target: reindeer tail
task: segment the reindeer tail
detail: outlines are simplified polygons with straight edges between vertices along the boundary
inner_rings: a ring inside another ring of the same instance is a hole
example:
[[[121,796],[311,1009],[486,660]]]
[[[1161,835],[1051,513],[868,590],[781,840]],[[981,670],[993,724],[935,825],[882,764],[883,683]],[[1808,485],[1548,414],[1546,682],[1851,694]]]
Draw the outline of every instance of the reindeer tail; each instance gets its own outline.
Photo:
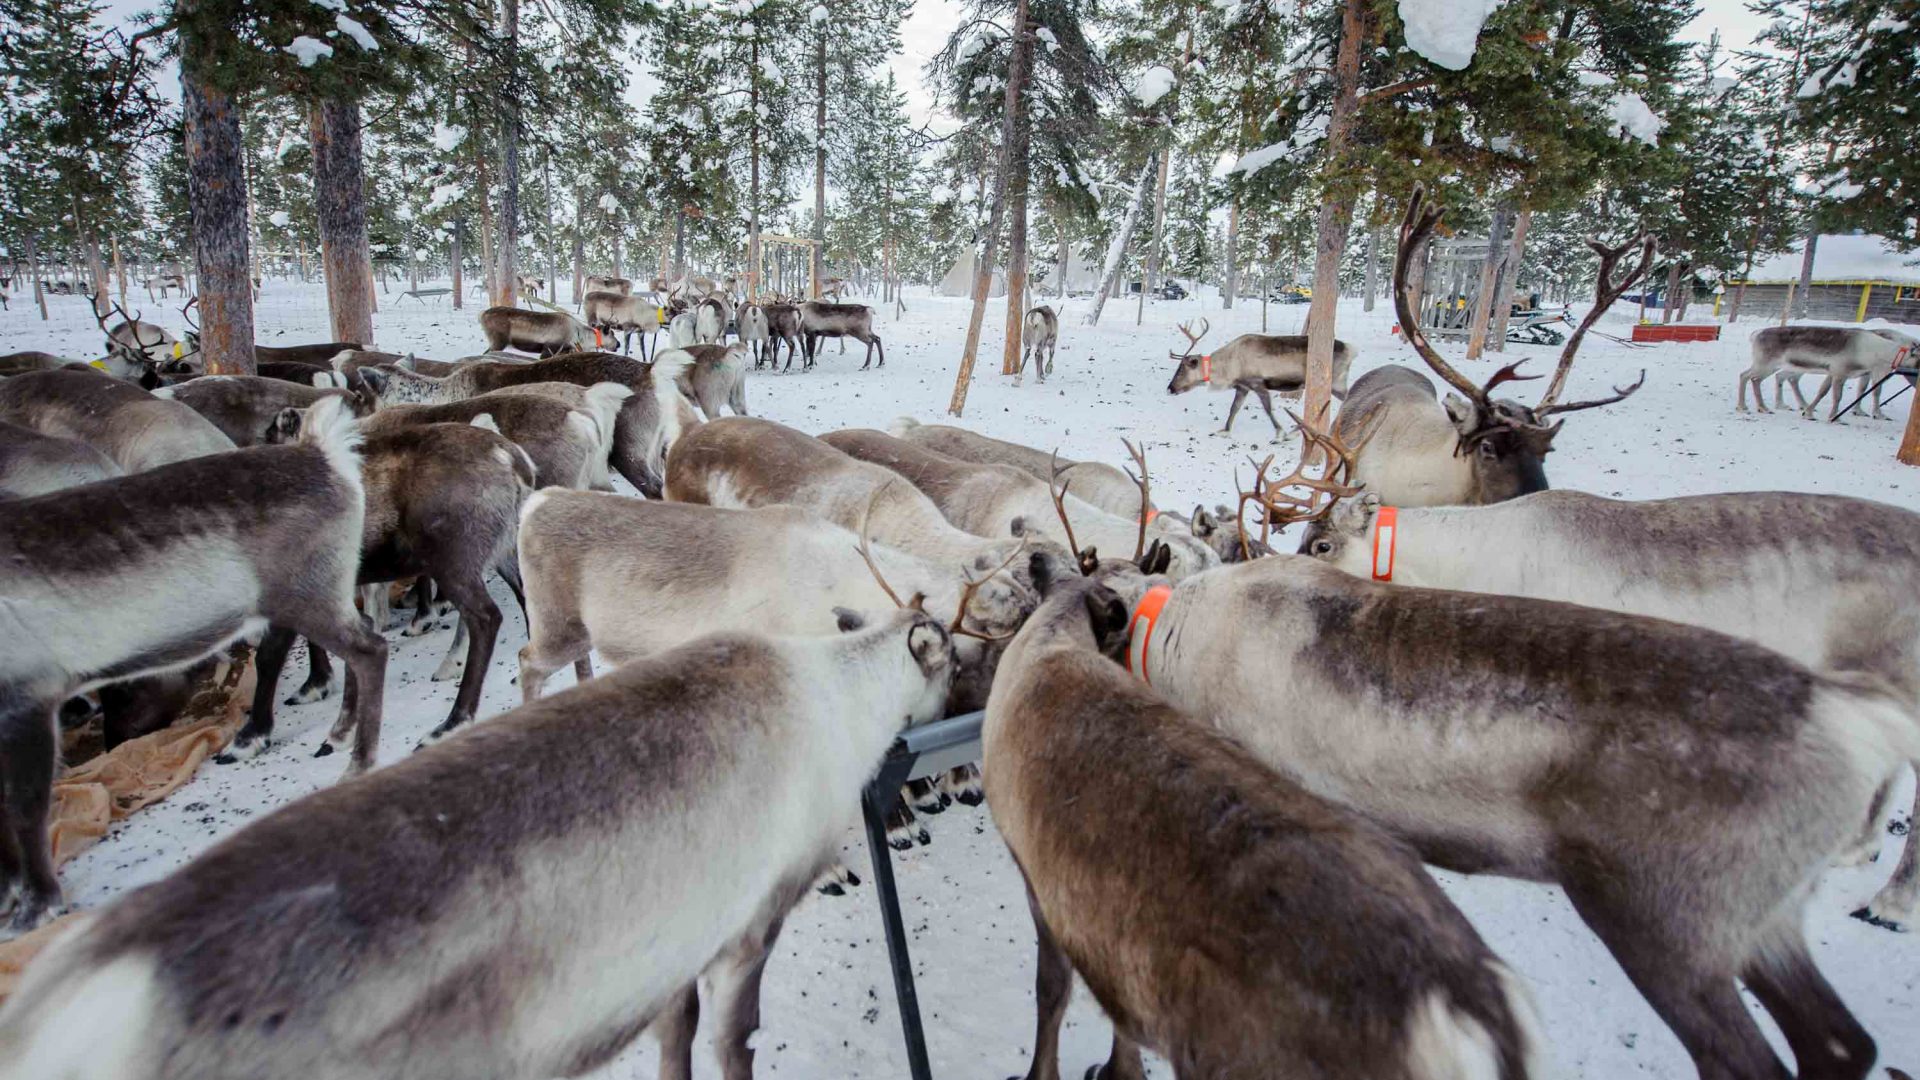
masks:
[[[897,438],[906,438],[908,432],[923,426],[918,420],[912,417],[903,416],[896,419],[888,425],[887,432]]]

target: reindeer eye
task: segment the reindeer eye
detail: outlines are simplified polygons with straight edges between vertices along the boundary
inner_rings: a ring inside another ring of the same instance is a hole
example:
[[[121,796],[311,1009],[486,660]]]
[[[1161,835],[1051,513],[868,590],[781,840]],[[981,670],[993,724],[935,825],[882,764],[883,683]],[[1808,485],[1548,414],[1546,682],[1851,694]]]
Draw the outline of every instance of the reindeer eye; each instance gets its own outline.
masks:
[[[1333,549],[1333,544],[1328,540],[1323,539],[1315,542],[1312,548],[1314,554],[1319,555],[1329,554]]]

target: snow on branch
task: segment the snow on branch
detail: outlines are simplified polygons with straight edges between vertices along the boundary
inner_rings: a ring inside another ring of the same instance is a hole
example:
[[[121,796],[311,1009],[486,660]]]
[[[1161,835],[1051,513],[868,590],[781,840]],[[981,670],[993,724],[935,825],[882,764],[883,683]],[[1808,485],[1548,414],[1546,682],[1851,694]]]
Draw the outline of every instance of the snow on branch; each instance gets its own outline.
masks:
[[[1470,65],[1477,49],[1477,39],[1485,21],[1505,0],[1399,0],[1398,9],[1408,46],[1437,66],[1454,71],[1464,70]]]
[[[283,50],[296,57],[302,67],[312,67],[319,59],[330,58],[334,52],[331,45],[309,36],[303,35],[294,38]]]

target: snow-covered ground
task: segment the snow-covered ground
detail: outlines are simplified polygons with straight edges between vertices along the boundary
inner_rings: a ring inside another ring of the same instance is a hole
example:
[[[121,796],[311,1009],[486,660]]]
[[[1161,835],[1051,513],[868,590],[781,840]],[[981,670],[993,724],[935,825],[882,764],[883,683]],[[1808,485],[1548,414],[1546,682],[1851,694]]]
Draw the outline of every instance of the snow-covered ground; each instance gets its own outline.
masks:
[[[1637,349],[1591,339],[1574,371],[1569,397],[1596,396],[1648,369],[1647,387],[1625,404],[1571,417],[1548,464],[1555,484],[1629,498],[1760,488],[1863,495],[1920,510],[1920,474],[1892,457],[1909,398],[1890,409],[1891,422],[1807,423],[1791,413],[1752,417],[1733,412],[1735,374],[1746,366],[1749,324],[1733,328],[1722,342]],[[989,434],[1088,458],[1124,461],[1123,435],[1146,445],[1158,502],[1181,509],[1230,500],[1235,466],[1271,451],[1271,427],[1250,401],[1232,438],[1216,436],[1229,396],[1166,393],[1177,322],[1203,315],[1212,321],[1211,346],[1261,326],[1258,305],[1220,312],[1217,298],[1149,303],[1141,326],[1131,298],[1110,304],[1099,329],[1083,327],[1086,299],[1066,303],[1057,370],[1049,384],[1017,387],[996,372],[1004,307],[991,308],[987,350],[963,422]],[[895,858],[936,1077],[1021,1073],[1032,1044],[1032,933],[1018,878],[985,809],[955,808],[932,820],[933,844]],[[1438,875],[1493,948],[1526,976],[1542,1006],[1557,1073],[1592,1078],[1692,1076],[1689,1060],[1553,887]],[[907,1073],[873,889],[865,885],[843,898],[809,897],[789,921],[766,979],[759,1065],[764,1076],[899,1077]],[[136,814],[64,870],[71,899],[89,908],[166,873],[251,817],[337,779],[339,759],[309,759],[337,705],[282,706],[275,750],[254,763],[209,767],[169,800]],[[914,293],[904,318],[878,317],[889,359],[885,370],[858,372],[862,348],[828,352],[813,374],[750,375],[747,394],[752,411],[814,433],[847,426],[882,426],[899,415],[938,420],[949,398],[967,314],[966,302]],[[1831,871],[1810,904],[1809,934],[1818,963],[1880,1044],[1881,1062],[1920,1072],[1920,940],[1846,918],[1891,869],[1894,839],[1876,867]],[[451,632],[393,640],[382,758],[393,762],[446,714],[455,685],[428,681]],[[402,300],[395,289],[376,318],[379,347],[447,359],[481,350],[474,310]],[[91,358],[100,338],[82,298],[53,297],[54,321],[44,325],[23,297],[0,315],[0,353],[31,347]],[[293,343],[329,337],[320,287],[269,281],[259,312],[262,343]],[[1388,305],[1366,314],[1354,300],[1342,305],[1340,335],[1360,348],[1355,373],[1383,362],[1418,362],[1393,335]],[[1061,1055],[1068,1076],[1105,1057],[1108,1029],[1083,989],[1068,1019]],[[483,716],[514,705],[513,660],[525,628],[510,614],[487,683]],[[645,1041],[598,1075],[621,1078],[655,1076],[655,1050]],[[1271,332],[1297,332],[1305,307],[1270,307]],[[1507,357],[1535,356],[1534,370],[1546,371],[1558,350],[1510,345]],[[849,830],[848,864],[865,870],[864,844]],[[171,305],[133,304],[160,321],[177,322]],[[1632,319],[1624,309],[1601,328],[1624,336]],[[285,695],[305,673],[297,656],[281,687]],[[1493,370],[1489,362],[1464,365],[1477,378]],[[703,1051],[699,1075],[716,1075]]]

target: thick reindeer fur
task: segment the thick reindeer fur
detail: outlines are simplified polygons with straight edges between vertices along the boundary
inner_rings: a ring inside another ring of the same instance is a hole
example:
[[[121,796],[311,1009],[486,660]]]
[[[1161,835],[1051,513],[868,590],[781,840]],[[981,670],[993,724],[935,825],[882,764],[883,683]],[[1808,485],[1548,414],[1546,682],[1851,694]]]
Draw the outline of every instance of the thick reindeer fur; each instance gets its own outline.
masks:
[[[577,409],[548,396],[519,393],[511,388],[441,405],[401,405],[383,409],[363,425],[369,436],[434,423],[469,424],[482,415],[491,417],[493,429],[522,448],[535,465],[535,487],[559,486],[571,488],[608,487],[607,459],[611,430],[603,435],[598,417],[585,409]],[[609,383],[581,393],[618,394],[599,404],[609,421],[631,392],[627,387]]]
[[[466,657],[455,699],[447,718],[423,740],[434,742],[475,716],[503,616],[486,590],[485,574],[498,570],[518,591],[518,575],[513,559],[515,529],[521,504],[535,484],[536,468],[526,453],[496,430],[454,423],[432,423],[371,433],[363,446],[365,506],[357,584],[374,584],[422,575],[430,577],[459,612],[466,635]],[[297,628],[276,623],[263,640],[257,657],[258,677],[251,715],[229,749],[232,758],[251,757],[267,749],[274,726],[273,708],[278,678]],[[326,745],[333,748],[345,734],[337,726]]]
[[[529,613],[529,643],[520,653],[521,691],[533,701],[553,671],[572,663],[583,677],[590,648],[615,665],[660,652],[706,633],[732,631],[784,634],[833,633],[836,608],[879,610],[892,604],[857,550],[858,535],[792,506],[737,510],[599,494],[546,491],[530,497],[521,513],[518,548]],[[880,572],[899,596],[923,595],[925,610],[946,625],[956,614],[964,573],[983,579],[996,565],[946,566],[877,544],[871,548]],[[978,587],[968,604],[966,627],[994,638],[1013,633],[1034,607],[1033,593],[1003,574]],[[960,665],[946,710],[952,715],[983,707],[1001,646],[963,637],[955,642]]]
[[[724,342],[727,326],[732,317],[732,305],[721,293],[702,298],[694,310],[695,322],[695,344],[714,344]]]
[[[1069,485],[1070,494],[1110,514],[1136,518],[1140,508],[1140,490],[1123,470],[1101,462],[1080,462],[1012,442],[992,438],[955,426],[922,423],[904,416],[887,427],[889,434],[955,459],[982,465],[1005,465],[1014,467],[1044,482],[1052,479],[1052,468],[1060,467],[1060,479]]]
[[[735,415],[748,416],[745,403],[745,363],[747,352],[745,345],[737,342],[732,344],[697,344],[656,357],[657,360],[672,360],[676,353],[684,354],[689,362],[679,377],[678,385],[682,395],[697,403],[707,420],[719,419],[723,406],[730,408]]]
[[[1067,541],[1048,484],[1016,468],[1002,465],[977,465],[940,454],[921,445],[869,429],[847,429],[822,436],[823,441],[857,459],[893,470],[921,490],[955,526],[981,536],[1036,535],[1061,544]],[[1112,515],[1076,498],[1070,488],[1063,502],[1076,541],[1111,558],[1131,558],[1140,538],[1138,494],[1132,516]],[[1218,554],[1177,518],[1156,518],[1146,526],[1146,540],[1164,542],[1173,552],[1168,576],[1178,579],[1220,564]]]
[[[1762,328],[1751,336],[1752,360],[1751,367],[1738,376],[1737,410],[1747,412],[1746,394],[1750,386],[1759,412],[1769,412],[1761,398],[1766,378],[1776,376],[1776,401],[1778,405],[1780,378],[1790,378],[1804,418],[1810,418],[1822,397],[1832,392],[1828,420],[1837,420],[1846,383],[1858,377],[1863,393],[1870,382],[1889,372],[1902,353],[1912,354],[1916,341],[1894,331],[1861,328],[1793,325]],[[1821,374],[1824,380],[1811,403],[1801,396],[1797,377],[1810,373]],[[1885,419],[1877,392],[1871,414],[1877,419]]]
[[[475,362],[464,364],[445,378],[430,378],[400,369],[389,370],[380,396],[383,405],[403,403],[442,404],[525,383],[562,382],[588,387],[609,381],[634,391],[620,409],[615,429],[611,466],[648,497],[657,498],[661,494],[667,449],[696,418],[677,386],[677,378],[688,361],[669,355],[650,364],[607,352],[572,353],[527,364]]]
[[[0,422],[0,499],[31,497],[122,475],[122,470],[105,454],[78,440],[48,436],[18,425]]]
[[[1471,447],[1461,448],[1461,428],[1437,396],[1434,382],[1424,373],[1408,367],[1389,365],[1374,369],[1354,381],[1336,419],[1335,434],[1357,450],[1351,479],[1396,506],[1489,505],[1549,488],[1542,460],[1551,449],[1551,435],[1509,429],[1480,437]],[[1532,411],[1518,402],[1498,398],[1493,407],[1516,418],[1532,418]],[[1449,395],[1467,424],[1473,424],[1470,406],[1458,395]]]
[[[1041,305],[1027,311],[1023,320],[1023,343],[1020,367],[1015,379],[1016,385],[1020,384],[1029,361],[1033,366],[1039,383],[1044,383],[1051,372],[1058,341],[1059,318],[1051,306]]]
[[[737,317],[737,324],[741,343],[749,347],[753,355],[755,369],[760,368],[765,360],[770,338],[770,328],[765,305],[758,303],[748,303],[740,308]]]
[[[583,317],[590,328],[623,335],[622,354],[630,353],[632,337],[637,333],[640,337],[642,360],[647,357],[650,341],[660,328],[660,307],[651,297],[638,297],[610,291],[588,292],[584,299]]]
[[[256,363],[262,365],[284,363],[326,368],[333,367],[333,359],[342,353],[358,352],[365,347],[360,343],[336,341],[289,346],[255,345]]]
[[[1312,559],[1280,555],[1206,574],[1177,585],[1151,632],[1146,677],[1177,706],[1204,717],[1317,794],[1343,802],[1415,847],[1426,861],[1452,869],[1556,882],[1708,1077],[1781,1077],[1781,1067],[1734,987],[1742,979],[1778,1022],[1805,1076],[1865,1078],[1875,1046],[1807,957],[1801,929],[1804,903],[1824,868],[1854,841],[1877,790],[1920,748],[1920,726],[1899,691],[1871,675],[1814,672],[1762,646],[1699,627],[1530,598],[1432,590],[1360,580]]]
[[[0,383],[0,421],[13,423],[50,436],[73,439],[88,444],[111,459],[126,473],[137,473],[162,465],[234,449],[234,442],[186,404],[160,399],[136,386],[90,370],[61,369],[18,376]]]
[[[802,337],[806,368],[812,368],[817,360],[821,341],[826,337],[841,338],[851,337],[867,346],[866,360],[860,371],[874,365],[874,355],[878,351],[879,367],[885,367],[884,346],[873,330],[873,309],[867,305],[831,303],[811,300],[797,305],[798,329]],[[790,352],[788,366],[792,363]]]
[[[0,517],[0,596],[6,596],[7,647],[0,650],[0,765],[9,858],[0,864],[0,914],[7,915],[6,933],[35,927],[60,902],[47,837],[48,798],[57,752],[54,710],[68,697],[105,684],[183,668],[271,622],[289,626],[345,656],[364,689],[342,715],[357,727],[353,771],[371,765],[378,738],[385,642],[364,625],[352,602],[364,507],[355,422],[342,403],[330,398],[313,407],[314,422],[296,444],[209,455],[14,503]]]
[[[1868,500],[1792,493],[1727,493],[1638,502],[1556,490],[1481,508],[1401,509],[1398,519],[1394,580],[1403,584],[1527,596],[1672,619],[1751,639],[1815,668],[1866,671],[1884,679],[1920,708],[1920,514]],[[1362,578],[1371,574],[1371,538],[1379,501],[1371,496],[1339,502],[1328,518],[1309,527],[1298,549]],[[1887,886],[1855,915],[1879,925],[1906,928],[1920,916],[1920,852],[1911,840]],[[1867,820],[1862,851],[1869,856],[1880,851],[1881,807]]]
[[[310,795],[250,824],[171,876],[92,914],[38,958],[0,1014],[0,1080],[174,1080],[310,1080],[364,1076],[395,1080],[541,1080],[599,1069],[653,1024],[662,1033],[663,1076],[689,1077],[697,1007],[692,988],[704,971],[715,989],[714,1042],[726,1077],[751,1076],[760,977],[783,917],[853,824],[860,791],[903,726],[937,716],[952,664],[947,633],[923,613],[898,611],[852,633],[810,638],[708,637],[507,714],[354,783]]]
[[[730,417],[707,423],[675,443],[668,455],[665,495],[668,500],[731,508],[753,508],[786,504],[800,507],[855,533],[867,527],[874,542],[954,567],[966,566],[983,557],[996,566],[1023,542],[1015,539],[991,540],[955,527],[929,498],[890,469],[860,461],[817,438],[760,418]],[[1012,569],[1025,574],[1018,560]]]
[[[1323,1080],[1522,1080],[1536,1073],[1537,1023],[1529,997],[1407,849],[1358,815],[1301,787],[1201,720],[1182,713],[1104,654],[1126,638],[1127,608],[1113,592],[1082,577],[1054,585],[1035,567],[1048,598],[1008,649],[986,711],[984,772],[993,816],[1026,880],[1040,948],[1036,1050],[1028,1080],[1058,1080],[1058,1033],[1072,985],[1066,962],[1083,977],[1116,1027],[1115,1056],[1101,1076],[1127,1076],[1143,1044],[1167,1058],[1180,1077],[1314,1077]]]
[[[1235,393],[1222,432],[1228,432],[1248,393],[1255,393],[1278,434],[1283,430],[1272,408],[1271,393],[1276,391],[1285,396],[1297,396],[1305,391],[1307,339],[1306,335],[1264,335],[1243,333],[1213,353],[1204,365],[1202,356],[1190,353],[1179,358],[1167,392],[1175,395],[1203,386],[1213,390],[1233,389]],[[1332,394],[1337,398],[1345,398],[1348,390],[1348,372],[1358,351],[1344,341],[1335,341],[1332,362]]]
[[[566,312],[531,311],[513,307],[495,306],[482,311],[479,321],[490,350],[514,349],[549,356],[572,349],[584,350],[593,347],[593,336],[587,325]]]
[[[305,409],[325,397],[343,397],[355,416],[369,417],[378,405],[372,391],[364,387],[352,391],[304,386],[283,380],[253,376],[205,376],[151,391],[155,397],[182,402],[207,419],[238,446],[264,445],[269,427],[286,408]]]

